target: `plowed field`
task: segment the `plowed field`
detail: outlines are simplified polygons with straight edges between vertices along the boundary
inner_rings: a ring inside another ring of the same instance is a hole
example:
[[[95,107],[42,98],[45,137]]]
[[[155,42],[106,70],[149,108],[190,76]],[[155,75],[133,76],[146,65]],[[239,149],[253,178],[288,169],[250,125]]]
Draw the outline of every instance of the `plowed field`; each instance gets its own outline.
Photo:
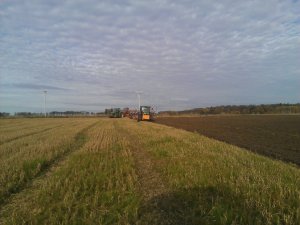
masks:
[[[213,116],[191,117],[162,117],[157,119],[156,122],[170,126],[183,129],[188,131],[197,132],[206,136],[238,146],[242,147],[257,153],[300,165],[300,115],[244,115],[242,116]]]

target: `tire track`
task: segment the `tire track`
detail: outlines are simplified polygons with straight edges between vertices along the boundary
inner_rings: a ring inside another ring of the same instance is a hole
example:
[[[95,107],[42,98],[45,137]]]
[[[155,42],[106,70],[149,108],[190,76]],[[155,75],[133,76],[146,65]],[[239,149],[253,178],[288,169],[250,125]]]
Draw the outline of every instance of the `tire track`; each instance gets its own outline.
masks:
[[[10,200],[13,196],[23,191],[28,188],[30,188],[34,180],[43,177],[41,176],[49,175],[50,172],[63,161],[73,152],[80,149],[85,143],[87,138],[86,134],[88,130],[95,126],[100,122],[98,121],[84,128],[76,134],[75,139],[74,137],[75,140],[71,145],[67,146],[61,155],[59,155],[48,162],[44,165],[43,166],[40,172],[38,173],[33,177],[25,182],[13,187],[13,189],[9,190],[8,191],[6,195],[4,195],[2,201],[0,198],[0,211]]]
[[[12,142],[13,141],[26,137],[42,133],[56,128],[62,127],[65,125],[60,125],[58,126],[57,126],[49,128],[43,129],[39,131],[32,132],[27,134],[22,135],[9,139],[8,139],[4,141],[0,141],[0,145],[1,145]]]
[[[164,217],[164,213],[160,204],[160,200],[161,196],[167,196],[170,191],[163,179],[160,173],[155,169],[156,165],[151,156],[145,149],[145,148],[139,140],[140,136],[134,134],[123,127],[119,124],[115,124],[116,128],[130,144],[131,151],[134,158],[139,185],[138,186],[139,191],[142,197],[142,202],[138,212],[138,219],[135,224],[140,225],[145,224],[158,225],[156,224],[166,225],[173,224],[173,223],[168,216]]]

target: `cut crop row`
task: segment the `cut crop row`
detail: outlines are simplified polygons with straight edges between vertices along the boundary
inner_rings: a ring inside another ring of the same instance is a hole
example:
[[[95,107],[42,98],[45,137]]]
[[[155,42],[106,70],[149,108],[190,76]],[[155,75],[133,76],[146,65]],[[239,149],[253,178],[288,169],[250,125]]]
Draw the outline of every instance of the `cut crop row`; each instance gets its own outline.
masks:
[[[0,146],[0,205],[12,194],[21,190],[26,183],[44,171],[63,155],[75,148],[79,148],[81,146],[77,146],[82,142],[80,131],[92,124],[95,123],[95,120],[82,120],[75,123],[72,120],[64,119],[59,122],[64,125],[63,126],[43,132],[42,133],[26,137],[4,144]]]
[[[17,224],[132,224],[136,217],[139,198],[136,193],[135,188],[136,178],[133,161],[127,140],[119,136],[118,132],[111,121],[106,121],[92,128],[87,132],[88,140],[84,146],[79,150],[70,155],[67,160],[48,176],[34,183],[32,188],[19,194],[11,203],[4,208],[0,217],[2,217],[2,223]]]
[[[300,173],[299,168],[258,155],[228,144],[210,139],[200,135],[160,125],[142,123],[138,125],[130,122],[122,121],[123,127],[131,133],[132,137],[140,141],[144,150],[150,153],[158,171],[162,173],[172,192],[148,201],[150,206],[154,201],[162,213],[161,218],[168,218],[176,224],[299,224],[300,218]]]

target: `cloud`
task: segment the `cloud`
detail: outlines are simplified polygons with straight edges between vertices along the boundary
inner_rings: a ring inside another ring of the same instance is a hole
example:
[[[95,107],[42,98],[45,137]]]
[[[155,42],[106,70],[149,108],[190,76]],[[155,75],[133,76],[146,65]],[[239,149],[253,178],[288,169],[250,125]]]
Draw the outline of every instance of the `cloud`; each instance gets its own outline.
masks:
[[[144,90],[143,101],[148,104],[159,105],[168,108],[200,107],[206,104],[231,104],[239,101],[244,104],[276,102],[285,99],[291,102],[299,101],[300,94],[296,90],[299,84],[300,32],[300,3],[296,1],[246,1],[227,0],[222,2],[205,0],[199,1],[140,1],[136,0],[120,1],[83,1],[75,0],[46,2],[36,1],[27,1],[23,2],[7,1],[0,4],[0,63],[0,84],[17,84],[6,87],[5,94],[0,89],[0,98],[4,100],[9,92],[13,93],[17,89],[50,89],[54,98],[63,100],[59,105],[63,111],[64,104],[77,102],[85,110],[89,110],[89,103],[109,104],[132,105],[136,104],[136,96],[131,93],[137,90]],[[188,100],[183,103],[178,101],[176,107],[171,97]],[[294,92],[284,92],[286,85]],[[62,91],[66,91],[66,97],[61,97]],[[9,109],[8,104],[0,107]],[[282,98],[277,97],[281,91]],[[267,95],[268,99],[260,100]],[[15,101],[12,96],[9,101]]]
[[[62,91],[66,91],[70,90],[70,89],[58,87],[46,85],[35,84],[21,83],[15,83],[17,84],[12,84],[7,86],[21,89],[42,90],[49,90]]]

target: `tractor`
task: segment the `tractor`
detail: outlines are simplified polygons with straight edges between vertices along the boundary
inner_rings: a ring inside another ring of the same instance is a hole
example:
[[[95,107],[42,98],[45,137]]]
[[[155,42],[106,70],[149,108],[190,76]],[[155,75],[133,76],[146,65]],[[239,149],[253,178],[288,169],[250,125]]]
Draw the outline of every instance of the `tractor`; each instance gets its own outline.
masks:
[[[140,111],[139,109],[137,121],[139,122],[140,121],[154,121],[154,113],[151,108],[150,106],[140,106]]]
[[[122,117],[122,113],[120,108],[113,108],[112,110],[111,108],[110,116],[108,117],[113,118],[121,118]]]

